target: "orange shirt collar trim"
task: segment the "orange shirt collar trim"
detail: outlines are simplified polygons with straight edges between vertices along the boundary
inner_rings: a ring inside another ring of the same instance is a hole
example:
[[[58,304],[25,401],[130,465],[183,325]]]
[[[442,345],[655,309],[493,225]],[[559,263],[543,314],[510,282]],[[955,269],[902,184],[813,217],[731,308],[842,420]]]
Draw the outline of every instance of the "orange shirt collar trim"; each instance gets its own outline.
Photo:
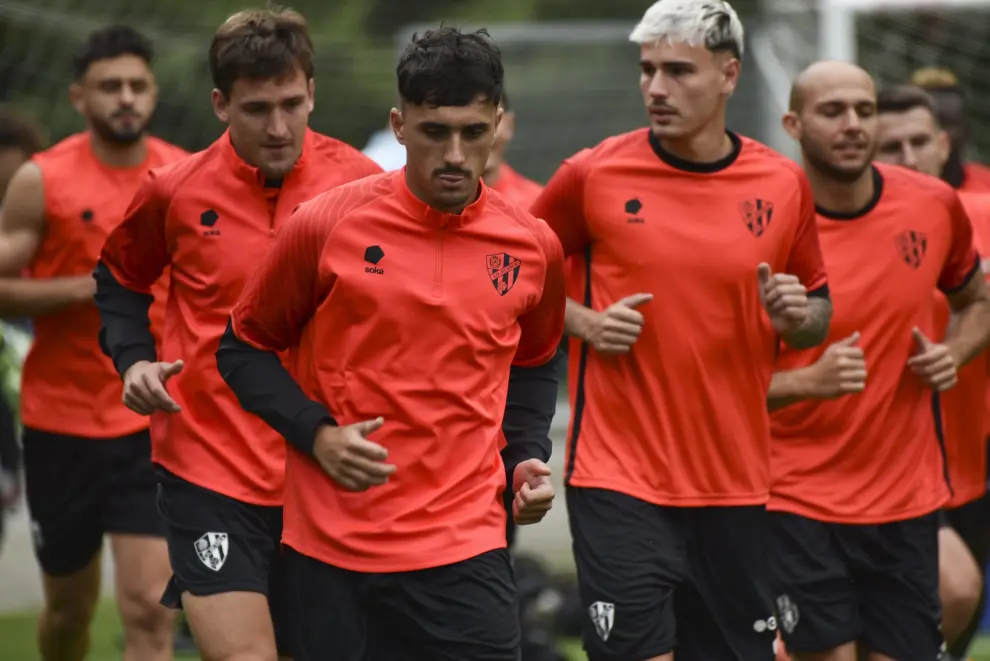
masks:
[[[266,177],[259,169],[246,163],[237,153],[232,143],[229,129],[227,129],[222,136],[223,151],[235,175],[251,183],[265,187]],[[301,154],[292,171],[294,172],[306,166],[308,153],[312,151],[315,134],[311,129],[307,128],[304,138],[304,142]]]
[[[409,188],[406,182],[405,174],[406,168],[404,167],[392,174],[393,185],[397,198],[403,206],[414,215],[428,221],[434,222],[442,227],[454,224],[467,224],[477,219],[484,212],[488,199],[488,186],[479,180],[479,196],[459,214],[444,212],[431,207],[417,197]]]

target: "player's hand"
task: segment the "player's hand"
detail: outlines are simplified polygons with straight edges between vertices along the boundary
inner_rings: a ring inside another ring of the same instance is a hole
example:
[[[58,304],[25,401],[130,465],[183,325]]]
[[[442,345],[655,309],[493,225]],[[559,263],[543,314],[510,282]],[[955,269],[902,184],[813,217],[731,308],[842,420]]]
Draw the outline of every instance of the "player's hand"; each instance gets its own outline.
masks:
[[[368,439],[368,436],[382,427],[384,423],[383,417],[374,419],[340,427],[322,426],[317,432],[313,450],[316,459],[326,473],[346,490],[358,492],[365,491],[371,487],[385,484],[396,470],[396,466],[385,463],[389,452],[382,446]]]
[[[951,388],[957,384],[957,367],[955,359],[946,345],[933,342],[922,333],[917,327],[912,330],[915,345],[916,353],[908,359],[907,364],[926,384],[934,390],[940,392]]]
[[[757,268],[760,301],[769,316],[772,325],[777,334],[782,336],[798,330],[808,317],[808,304],[807,291],[796,276],[787,274],[772,274],[771,267],[766,263],[760,263]]]
[[[78,303],[92,303],[96,292],[96,279],[91,275],[86,275],[66,278],[72,282],[73,286],[74,297]]]
[[[615,355],[627,353],[636,341],[641,333],[645,318],[636,308],[652,300],[654,295],[646,293],[637,293],[619,300],[601,312],[595,313],[584,339],[598,352],[607,355]]]
[[[131,366],[124,375],[123,402],[128,408],[141,415],[149,415],[157,410],[169,413],[178,413],[181,409],[168,393],[166,387],[167,381],[182,371],[184,363],[181,359],[174,362],[158,362],[140,361]]]
[[[811,368],[815,374],[814,385],[814,397],[829,399],[849,394],[864,392],[867,375],[867,367],[863,350],[857,344],[860,338],[860,332],[855,332],[850,336],[827,347],[822,356]]]
[[[529,459],[517,465],[513,473],[513,490],[515,494],[512,507],[512,513],[515,523],[519,525],[525,525],[537,523],[551,510],[555,493],[550,480],[551,470],[545,463],[537,459]]]

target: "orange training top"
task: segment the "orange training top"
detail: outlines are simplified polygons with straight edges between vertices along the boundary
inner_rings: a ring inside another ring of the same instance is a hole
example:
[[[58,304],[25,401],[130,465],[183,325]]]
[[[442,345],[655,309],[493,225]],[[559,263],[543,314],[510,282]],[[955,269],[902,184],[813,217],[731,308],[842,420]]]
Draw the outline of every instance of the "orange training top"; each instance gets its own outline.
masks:
[[[87,303],[34,319],[34,340],[22,370],[21,413],[23,425],[46,432],[93,438],[112,438],[128,435],[149,427],[148,419],[129,410],[122,404],[122,383],[110,359],[102,353],[98,340],[100,318],[95,304]],[[127,207],[148,170],[185,157],[186,151],[153,137],[146,138],[147,158],[139,167],[115,168],[101,163],[93,153],[88,132],[69,137],[31,159],[41,170],[45,202],[44,237],[26,272],[26,277],[41,279],[92,275],[106,237],[123,219]],[[155,303],[151,315],[153,332],[159,337],[167,287],[167,273],[154,286]]]
[[[245,412],[217,370],[215,354],[229,315],[248,278],[267,253],[278,230],[297,206],[331,187],[382,171],[369,158],[341,142],[308,130],[301,159],[283,181],[267,186],[262,174],[238,157],[226,133],[207,149],[169,167],[152,172],[128,212],[125,222],[109,237],[101,259],[120,284],[132,290],[145,291],[165,266],[171,265],[172,279],[166,314],[163,360],[184,360],[184,370],[168,382],[169,393],[183,410],[177,414],[155,413],[164,437],[153,442],[153,461],[187,481],[244,502],[263,505],[281,505],[284,476],[285,441],[258,417]]]
[[[861,524],[877,524],[920,517],[940,508],[948,498],[943,450],[936,433],[931,392],[907,365],[907,361],[916,351],[912,330],[916,326],[935,342],[933,289],[951,292],[963,287],[979,268],[969,220],[953,189],[941,180],[902,168],[877,164],[873,167],[876,195],[868,207],[856,214],[832,214],[820,209],[818,224],[835,309],[827,343],[810,351],[782,350],[778,370],[790,370],[814,364],[828,345],[859,331],[868,371],[865,392],[830,400],[805,400],[772,413],[772,493],[769,507],[822,521]]]
[[[807,179],[796,164],[757,142],[730,134],[735,149],[720,162],[698,165],[667,153],[647,128],[613,137],[565,161],[532,209],[558,233],[566,255],[573,255],[568,287],[570,297],[598,311],[635,292],[653,293],[654,299],[639,308],[646,321],[630,354],[604,357],[573,337],[569,348],[571,418],[566,477],[568,485],[615,490],[654,504],[681,506],[765,504],[769,488],[769,424],[765,400],[778,343],[759,300],[757,266],[764,261],[776,272],[795,274],[810,292],[828,293],[815,227],[813,201]]]
[[[944,436],[952,495],[948,507],[958,507],[984,495],[987,490],[987,443],[990,426],[990,352],[986,352],[958,370],[958,384],[953,388],[940,394],[942,416],[941,421]],[[960,192],[958,196],[971,222],[974,236],[974,245],[981,255],[990,254],[990,195]],[[946,296],[936,292],[936,307],[935,338],[943,338],[949,322],[950,310]],[[990,278],[990,264],[984,259],[983,269],[984,277]]]
[[[544,188],[538,183],[522,175],[504,163],[500,167],[499,179],[491,187],[514,203],[526,209],[530,208]]]
[[[962,184],[960,191],[968,193],[990,193],[990,167],[976,162],[969,162],[964,164],[963,169],[964,174]]]
[[[293,375],[307,396],[325,406],[341,426],[383,416],[385,426],[370,437],[386,448],[397,471],[386,484],[358,493],[343,490],[314,461],[291,446],[288,452],[283,541],[298,552],[346,570],[376,573],[413,570],[450,564],[505,546],[506,513],[501,497],[507,481],[500,450],[510,365],[542,366],[554,356],[563,332],[565,300],[563,262],[559,243],[546,225],[482,184],[479,198],[459,215],[441,213],[421,202],[406,186],[404,169],[344,186],[319,196],[299,209],[254,277],[232,316],[233,331],[242,341],[266,351],[293,350]]]

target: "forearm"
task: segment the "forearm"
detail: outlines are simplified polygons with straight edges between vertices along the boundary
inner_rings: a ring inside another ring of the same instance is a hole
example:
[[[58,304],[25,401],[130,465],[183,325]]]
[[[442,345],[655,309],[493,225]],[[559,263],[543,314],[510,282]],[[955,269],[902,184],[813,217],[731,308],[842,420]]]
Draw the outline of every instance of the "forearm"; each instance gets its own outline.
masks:
[[[589,316],[594,312],[587,307],[570,298],[566,299],[565,326],[565,334],[581,339],[585,339]]]
[[[511,367],[506,404],[502,427],[507,444],[501,453],[507,476],[507,491],[511,492],[512,479],[515,469],[520,463],[534,458],[544,462],[548,461],[552,452],[552,443],[549,437],[550,430],[557,403],[560,371],[564,354],[559,350],[548,363],[535,367]]]
[[[0,278],[0,318],[8,319],[19,318],[34,318],[54,313],[86,301],[86,281],[81,277],[72,277],[37,279],[18,278]]]
[[[808,298],[808,315],[803,324],[797,329],[783,336],[783,340],[792,348],[800,350],[814,347],[820,345],[828,336],[830,321],[832,314],[832,304],[829,298],[816,296]]]
[[[813,373],[809,367],[791,370],[775,372],[772,377],[767,396],[767,410],[772,412],[790,405],[794,403],[814,397]]]
[[[100,314],[101,324],[99,340],[102,351],[111,358],[118,373],[123,376],[131,366],[140,361],[154,362],[157,358],[156,342],[150,328],[149,309],[154,300],[151,295],[132,290],[123,286],[101,261],[95,270],[94,275],[97,289],[94,298]]]
[[[216,354],[218,368],[224,380],[237,397],[242,407],[247,411],[258,416],[296,448],[307,455],[312,455],[316,432],[323,425],[338,425],[324,405],[310,399],[302,390],[291,374],[283,366],[276,353],[260,350],[240,340],[229,322]]]
[[[990,300],[981,298],[973,302],[962,310],[953,313],[943,342],[948,348],[955,361],[956,367],[961,367],[975,358],[990,344]]]

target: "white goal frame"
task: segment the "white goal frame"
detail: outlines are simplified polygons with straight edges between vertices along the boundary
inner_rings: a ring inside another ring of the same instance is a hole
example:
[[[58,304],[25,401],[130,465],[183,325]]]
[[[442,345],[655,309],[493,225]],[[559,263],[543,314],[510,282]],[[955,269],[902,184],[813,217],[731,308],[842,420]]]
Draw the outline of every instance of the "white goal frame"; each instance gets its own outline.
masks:
[[[823,59],[856,62],[858,57],[856,35],[856,18],[859,13],[886,11],[894,12],[907,10],[928,9],[947,9],[990,8],[990,0],[818,0],[818,31],[819,59]]]

